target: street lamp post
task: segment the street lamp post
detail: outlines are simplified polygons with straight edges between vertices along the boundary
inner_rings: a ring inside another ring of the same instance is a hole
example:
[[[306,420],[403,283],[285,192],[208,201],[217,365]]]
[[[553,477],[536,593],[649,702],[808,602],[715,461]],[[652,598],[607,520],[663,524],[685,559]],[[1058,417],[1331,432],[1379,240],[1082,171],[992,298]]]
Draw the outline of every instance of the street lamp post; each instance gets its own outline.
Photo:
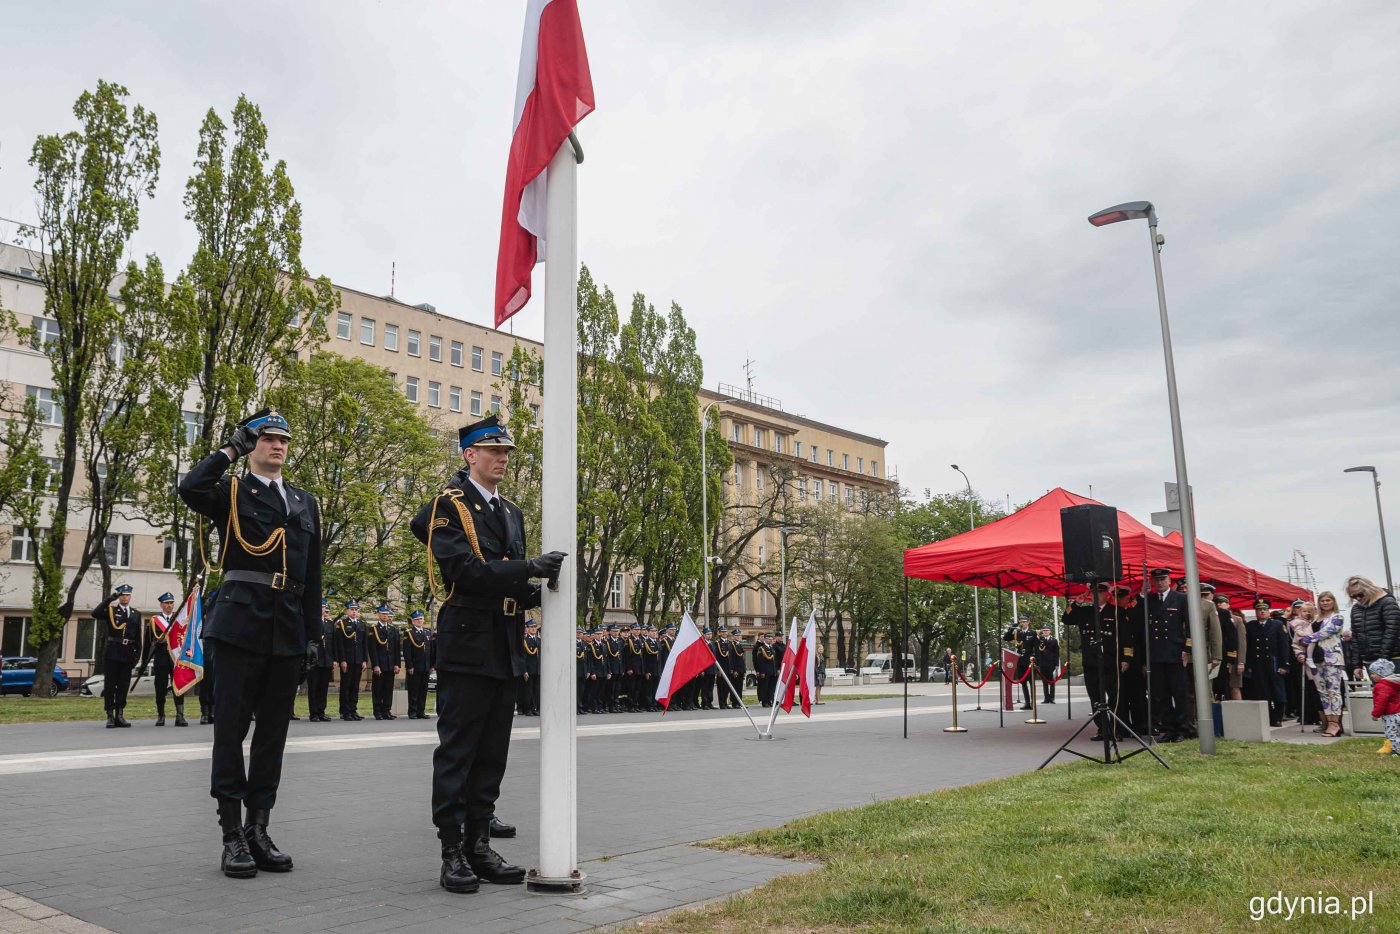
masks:
[[[701,456],[702,518],[702,594],[703,620],[705,629],[711,628],[709,607],[710,599],[710,558],[709,553],[707,492],[708,488],[707,451],[708,418],[710,410],[718,404],[738,401],[730,396],[710,402],[702,409],[700,421],[701,427]]]
[[[778,627],[780,631],[786,624],[787,619],[786,604],[786,538],[789,533],[798,530],[794,527],[784,526],[778,528],[780,535],[780,605]]]
[[[1372,466],[1359,466],[1345,469],[1344,472],[1368,472],[1372,475],[1377,509],[1384,567],[1388,591],[1394,594],[1394,587],[1393,583],[1380,495],[1380,485],[1376,468]]]
[[[1165,239],[1158,231],[1158,219],[1151,201],[1139,201],[1116,205],[1093,214],[1088,219],[1092,226],[1100,227],[1132,219],[1147,219],[1157,293],[1164,354],[1177,484],[1182,496],[1181,524],[1188,603],[1188,613],[1192,647],[1192,673],[1195,690],[1200,752],[1207,755],[1215,753],[1215,741],[1208,673],[1207,643],[1202,612],[1193,505],[1190,494],[1173,355],[1160,254]]]
[[[974,608],[975,641],[976,645],[973,672],[973,676],[980,678],[983,664],[982,645],[980,631],[980,610],[978,588],[973,586]],[[968,495],[968,502],[970,531],[975,529],[974,492],[966,473],[958,465],[954,464],[950,467],[962,475],[965,481]],[[975,709],[980,710],[980,687],[977,691],[977,704]]]

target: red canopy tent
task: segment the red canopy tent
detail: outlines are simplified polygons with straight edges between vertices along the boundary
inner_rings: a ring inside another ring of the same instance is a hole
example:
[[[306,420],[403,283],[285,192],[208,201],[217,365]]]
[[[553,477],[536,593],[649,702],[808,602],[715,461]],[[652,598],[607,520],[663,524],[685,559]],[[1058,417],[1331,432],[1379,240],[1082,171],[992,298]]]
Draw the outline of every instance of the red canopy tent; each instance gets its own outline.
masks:
[[[905,550],[904,576],[1042,594],[1064,595],[1083,589],[1082,585],[1065,584],[1060,512],[1063,507],[1100,503],[1057,487],[1022,509],[995,522],[948,539]],[[1120,510],[1118,514],[1123,581],[1140,584],[1143,566],[1181,568],[1181,548]]]
[[[1313,595],[1304,589],[1256,571],[1209,543],[1197,538],[1196,545],[1202,579],[1215,584],[1218,592],[1230,595],[1232,607],[1249,608],[1257,597],[1264,597],[1274,604],[1291,602],[1296,599],[1311,600]],[[1164,537],[1179,549],[1182,541],[1180,532],[1173,532]]]

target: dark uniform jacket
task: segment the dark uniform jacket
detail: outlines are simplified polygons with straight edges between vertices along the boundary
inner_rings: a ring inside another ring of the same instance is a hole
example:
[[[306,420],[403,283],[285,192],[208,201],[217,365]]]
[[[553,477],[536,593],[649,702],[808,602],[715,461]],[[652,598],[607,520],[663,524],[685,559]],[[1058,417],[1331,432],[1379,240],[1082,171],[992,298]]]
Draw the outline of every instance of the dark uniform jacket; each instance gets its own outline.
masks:
[[[641,635],[634,637],[628,635],[621,640],[621,648],[624,673],[629,673],[634,675],[644,673],[642,639]]]
[[[540,673],[540,652],[541,640],[539,636],[524,635],[523,639],[524,661],[524,673],[529,675],[531,680],[539,679]]]
[[[401,660],[399,634],[397,628],[391,624],[376,622],[367,626],[364,642],[367,652],[367,661],[371,669],[378,666],[382,673],[392,673],[393,668],[399,665]]]
[[[1238,643],[1238,634],[1231,614],[1227,609],[1217,606],[1216,611],[1220,625],[1222,641],[1222,665],[1229,666],[1239,664],[1241,653]]]
[[[760,642],[755,643],[753,650],[753,667],[756,675],[770,677],[777,676],[780,662],[779,657],[772,644]]]
[[[320,509],[314,496],[282,480],[286,501],[251,476],[237,482],[237,517],[242,538],[252,546],[261,546],[278,529],[285,529],[285,575],[302,588],[298,594],[292,586],[276,589],[268,584],[224,580],[204,631],[206,639],[231,643],[249,651],[278,656],[302,655],[319,635],[322,612],[322,563]],[[232,463],[223,451],[215,451],[195,465],[179,484],[178,493],[190,509],[212,520],[221,535],[230,535],[222,544],[222,570],[282,574],[284,547],[276,547],[260,558],[247,552],[229,530],[232,478],[227,472]]]
[[[1246,653],[1246,674],[1256,678],[1276,675],[1278,669],[1287,667],[1291,652],[1290,641],[1286,625],[1279,619],[1270,617],[1263,621],[1252,620],[1246,621],[1247,648]]]
[[[143,637],[141,616],[134,606],[122,607],[116,594],[111,594],[91,612],[97,623],[97,631],[105,638],[104,657],[105,661],[136,665],[141,656]]]
[[[1188,596],[1173,589],[1160,594],[1154,591],[1147,596],[1148,628],[1148,659],[1152,664],[1167,663],[1181,663],[1181,654],[1186,649],[1188,629]]]
[[[410,525],[415,536],[430,547],[430,560],[436,560],[448,596],[438,619],[437,670],[502,679],[517,677],[524,672],[524,610],[540,605],[540,590],[528,577],[523,513],[516,505],[498,496],[502,513],[498,519],[470,479],[465,468],[457,472],[442,493],[422,506]],[[472,525],[470,530],[463,525],[463,518]]]
[[[357,666],[365,662],[367,658],[365,643],[365,624],[363,619],[354,620],[344,616],[334,620],[333,650],[334,662]]]
[[[1053,678],[1058,674],[1060,665],[1060,649],[1058,641],[1052,637],[1037,638],[1035,645],[1035,660],[1039,676]]]
[[[317,648],[317,655],[316,668],[327,669],[333,667],[335,662],[334,651],[336,628],[336,620],[328,619],[323,619],[320,623],[318,635],[316,640]]]
[[[416,673],[429,670],[432,666],[430,657],[431,649],[431,639],[429,631],[425,628],[411,626],[404,630],[402,644],[403,667]]]
[[[150,616],[142,630],[145,641],[142,652],[142,664],[152,663],[154,672],[169,672],[174,670],[174,659],[170,651],[169,638],[174,617],[167,618],[159,611]],[[156,630],[159,624],[161,631]]]
[[[608,673],[615,679],[621,676],[624,670],[623,665],[621,640],[611,636],[606,636],[601,640]]]
[[[1017,626],[1008,628],[1003,637],[1003,641],[1011,643],[1015,646],[1018,655],[1018,659],[1014,677],[1018,678],[1029,669],[1030,661],[1033,656],[1037,637],[1036,632],[1028,628],[1024,629]]]

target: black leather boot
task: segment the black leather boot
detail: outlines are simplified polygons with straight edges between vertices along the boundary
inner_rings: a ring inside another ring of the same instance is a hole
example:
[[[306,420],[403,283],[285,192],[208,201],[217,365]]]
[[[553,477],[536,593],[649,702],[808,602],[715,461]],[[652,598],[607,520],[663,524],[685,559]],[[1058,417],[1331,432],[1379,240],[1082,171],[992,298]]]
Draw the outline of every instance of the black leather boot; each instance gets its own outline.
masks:
[[[247,844],[258,869],[270,872],[290,872],[293,868],[293,861],[289,856],[279,851],[268,835],[266,830],[270,812],[266,809],[249,809],[247,813],[247,821],[243,829]]]
[[[159,727],[166,725],[166,719],[164,706],[162,704],[158,709],[158,714],[155,725]]]
[[[490,836],[493,838],[513,838],[517,835],[517,830],[515,826],[503,822],[493,815],[489,824]]]
[[[223,832],[223,852],[221,860],[221,871],[230,878],[250,878],[257,875],[258,867],[249,849],[242,826],[242,811],[241,802],[231,799],[220,799],[218,811],[221,828]]]
[[[487,882],[497,884],[519,884],[524,882],[525,870],[521,867],[509,864],[496,852],[490,847],[490,818],[471,820],[467,822],[464,846],[466,859],[473,872],[481,879]]]
[[[131,724],[124,718],[124,706],[117,708],[115,718],[115,725],[120,728],[130,728]]]
[[[117,725],[115,721],[115,711],[111,710],[106,710],[107,715],[106,728],[110,729],[112,728],[116,728]]]
[[[184,714],[183,704],[177,701],[175,708],[176,712],[176,716],[174,724],[177,727],[187,727],[188,723]]]
[[[460,894],[473,893],[479,890],[479,880],[468,864],[463,850],[461,833],[448,828],[441,828],[438,833],[441,843],[442,866],[440,873],[440,885],[449,892]]]

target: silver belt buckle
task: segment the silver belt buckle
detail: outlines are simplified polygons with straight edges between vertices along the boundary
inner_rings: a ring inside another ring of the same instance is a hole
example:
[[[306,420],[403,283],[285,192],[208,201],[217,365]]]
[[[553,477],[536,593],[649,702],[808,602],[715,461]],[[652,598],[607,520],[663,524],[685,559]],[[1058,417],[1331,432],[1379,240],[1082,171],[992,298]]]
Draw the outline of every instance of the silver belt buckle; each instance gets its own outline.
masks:
[[[285,589],[287,578],[285,574],[279,572],[272,574],[272,579],[270,585],[273,590],[281,590]]]
[[[503,601],[503,613],[508,616],[514,616],[518,611],[518,604],[515,598],[506,597]]]

